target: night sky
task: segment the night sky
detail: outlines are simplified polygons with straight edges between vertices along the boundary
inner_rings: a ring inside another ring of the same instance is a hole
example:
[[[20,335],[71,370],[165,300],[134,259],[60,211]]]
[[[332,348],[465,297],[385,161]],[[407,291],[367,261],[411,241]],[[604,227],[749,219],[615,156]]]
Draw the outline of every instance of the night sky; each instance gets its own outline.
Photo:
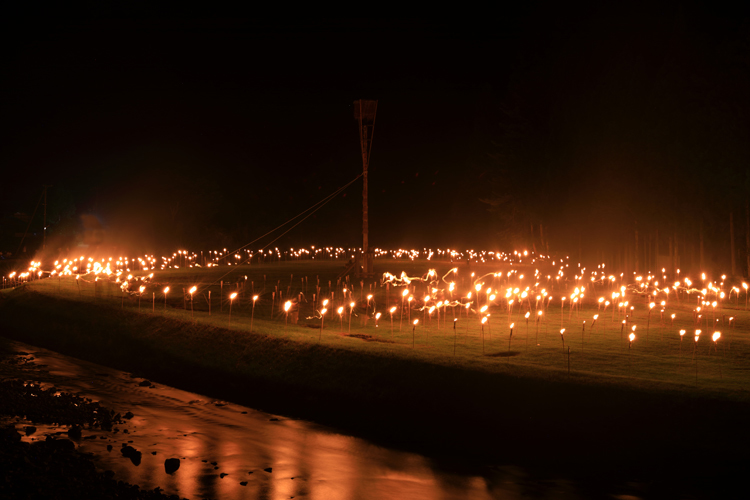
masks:
[[[721,240],[728,231],[728,212],[736,211],[738,239],[744,240],[744,213],[750,165],[750,24],[746,12],[711,9],[694,2],[633,7],[630,11],[537,5],[508,11],[500,18],[477,14],[472,22],[411,20],[210,18],[96,13],[85,16],[6,17],[2,87],[3,251],[15,251],[19,240],[7,235],[14,212],[32,213],[45,184],[49,184],[49,234],[58,249],[95,242],[143,251],[232,247],[247,243],[348,183],[361,172],[358,132],[351,103],[360,98],[379,100],[371,160],[371,245],[385,247],[454,246],[504,250],[539,244],[538,226],[543,223],[552,251],[576,251],[580,245],[608,251],[628,245],[636,228],[643,234],[678,234],[684,245],[695,240],[702,219],[708,239]],[[357,182],[274,246],[361,245],[361,182]]]

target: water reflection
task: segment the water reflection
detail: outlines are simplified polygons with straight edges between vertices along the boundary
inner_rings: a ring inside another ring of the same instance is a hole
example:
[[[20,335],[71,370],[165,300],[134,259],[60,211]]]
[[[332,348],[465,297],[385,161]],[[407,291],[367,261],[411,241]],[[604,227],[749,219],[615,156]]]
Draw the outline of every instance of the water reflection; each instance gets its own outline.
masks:
[[[263,498],[273,499],[306,498],[315,500],[408,498],[451,499],[465,498],[478,499],[497,497],[501,489],[503,498],[520,498],[524,493],[506,484],[489,486],[486,478],[479,474],[446,471],[424,456],[380,447],[361,439],[343,435],[312,423],[275,416],[230,403],[214,401],[200,395],[157,384],[155,388],[138,386],[140,380],[122,372],[29,346],[19,345],[19,350],[33,351],[38,365],[44,365],[56,379],[55,384],[61,389],[80,393],[123,413],[130,411],[136,415],[115,433],[84,431],[84,436],[97,433],[97,439],[80,440],[80,450],[94,453],[102,468],[114,470],[116,479],[137,484],[146,489],[161,488],[167,493],[189,498],[213,497],[226,499]],[[124,443],[142,452],[141,465],[135,466],[120,451]],[[164,463],[167,458],[180,458],[180,468],[171,475],[165,473]]]

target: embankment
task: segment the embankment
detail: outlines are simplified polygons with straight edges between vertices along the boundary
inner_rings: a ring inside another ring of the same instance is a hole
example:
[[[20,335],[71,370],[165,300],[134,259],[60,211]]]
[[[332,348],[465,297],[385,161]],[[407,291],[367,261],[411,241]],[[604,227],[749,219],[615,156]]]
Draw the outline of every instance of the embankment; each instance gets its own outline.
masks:
[[[444,457],[488,463],[531,464],[579,474],[610,474],[613,469],[635,476],[648,475],[660,478],[692,477],[697,466],[707,481],[725,480],[749,465],[744,446],[748,441],[748,403],[693,396],[686,393],[600,385],[579,376],[522,377],[510,373],[499,374],[404,359],[396,356],[368,354],[312,343],[301,343],[260,334],[194,325],[189,322],[43,295],[29,290],[17,290],[0,297],[0,322],[3,336],[123,370],[163,383],[271,412],[312,420],[389,445]]]

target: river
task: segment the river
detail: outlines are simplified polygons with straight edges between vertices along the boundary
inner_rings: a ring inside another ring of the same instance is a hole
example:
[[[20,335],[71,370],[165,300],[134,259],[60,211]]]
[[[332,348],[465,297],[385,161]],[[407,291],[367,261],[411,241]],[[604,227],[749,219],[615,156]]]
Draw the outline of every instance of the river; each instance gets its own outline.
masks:
[[[166,493],[188,498],[255,499],[394,499],[585,498],[591,496],[591,489],[566,479],[535,476],[520,468],[509,466],[482,466],[440,461],[418,454],[388,448],[306,421],[271,414],[156,383],[152,387],[139,385],[143,380],[124,372],[20,343],[12,343],[15,349],[32,357],[38,369],[48,371],[57,389],[88,397],[124,414],[129,411],[135,414],[116,433],[86,429],[77,444],[81,451],[93,453],[100,469],[114,471],[116,479],[136,484],[145,489],[162,488]],[[637,484],[625,487],[605,486],[609,498],[636,498]],[[136,465],[119,451],[125,443],[142,452],[140,464]],[[62,429],[40,425],[37,433],[24,439],[39,439]],[[166,473],[164,463],[167,458],[180,458],[180,468],[171,475]]]

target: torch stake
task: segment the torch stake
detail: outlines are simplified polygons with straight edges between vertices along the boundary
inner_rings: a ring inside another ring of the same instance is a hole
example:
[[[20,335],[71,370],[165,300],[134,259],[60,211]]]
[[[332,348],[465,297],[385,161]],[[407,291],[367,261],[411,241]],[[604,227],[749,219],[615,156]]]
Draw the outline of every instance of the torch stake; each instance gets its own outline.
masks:
[[[456,325],[456,321],[455,318],[453,323],[454,335],[454,357],[456,353],[457,334]]]
[[[630,375],[631,373],[631,359],[630,355],[632,343],[632,341],[629,342],[628,357],[628,371]]]
[[[511,348],[511,345],[513,329],[511,327],[510,331],[509,342],[508,357],[508,361],[510,357]]]
[[[400,311],[400,315],[399,328],[400,334],[402,331],[403,316],[404,302],[404,296],[402,293],[402,306]]]
[[[583,322],[582,331],[582,351],[584,347],[585,331],[585,321]]]

